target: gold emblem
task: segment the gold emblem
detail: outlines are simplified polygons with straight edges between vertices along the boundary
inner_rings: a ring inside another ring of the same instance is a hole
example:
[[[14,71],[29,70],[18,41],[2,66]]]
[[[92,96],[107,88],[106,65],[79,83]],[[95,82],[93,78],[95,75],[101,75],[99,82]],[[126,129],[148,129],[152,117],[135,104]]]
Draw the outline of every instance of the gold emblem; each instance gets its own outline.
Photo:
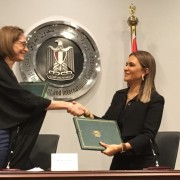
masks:
[[[97,138],[101,137],[101,132],[97,130],[94,130],[92,134]]]

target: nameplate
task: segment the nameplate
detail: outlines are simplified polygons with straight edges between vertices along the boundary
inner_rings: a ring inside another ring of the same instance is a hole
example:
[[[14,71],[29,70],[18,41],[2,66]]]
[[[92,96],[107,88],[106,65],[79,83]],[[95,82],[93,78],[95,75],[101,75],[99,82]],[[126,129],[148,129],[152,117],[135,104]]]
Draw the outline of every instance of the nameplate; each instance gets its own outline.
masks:
[[[77,153],[52,153],[51,156],[51,171],[77,171],[78,169],[78,157]]]

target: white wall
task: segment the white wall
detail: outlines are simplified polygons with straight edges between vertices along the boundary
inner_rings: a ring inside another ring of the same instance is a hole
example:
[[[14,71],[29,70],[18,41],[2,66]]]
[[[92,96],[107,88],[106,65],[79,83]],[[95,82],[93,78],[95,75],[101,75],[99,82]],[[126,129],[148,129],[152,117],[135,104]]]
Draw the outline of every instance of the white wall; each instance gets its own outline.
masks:
[[[173,130],[180,131],[179,110],[179,95],[180,81],[178,77],[180,73],[179,69],[180,65],[179,53],[180,43],[180,38],[179,34],[180,30],[180,10],[180,0],[136,0],[132,1],[128,0],[42,0],[0,0],[1,9],[0,14],[0,26],[9,25],[16,25],[21,27],[28,31],[30,27],[38,23],[58,16],[61,20],[70,19],[86,29],[92,36],[96,42],[99,49],[101,60],[101,74],[95,86],[85,95],[79,98],[78,101],[88,107],[91,111],[100,116],[107,110],[114,92],[119,89],[125,87],[123,80],[123,67],[130,51],[130,30],[127,24],[127,20],[129,16],[129,7],[131,3],[135,3],[137,10],[136,15],[139,19],[139,23],[137,27],[137,40],[139,49],[146,50],[153,54],[157,63],[157,68],[156,85],[159,92],[164,96],[166,101],[162,123],[160,130]],[[99,152],[81,151],[71,116],[64,111],[48,112],[41,131],[43,133],[57,133],[61,136],[58,148],[58,153],[78,153],[79,159],[79,170],[105,170],[109,168],[111,158],[105,156]],[[18,65],[15,65],[14,70],[19,80],[21,80]],[[180,160],[178,156],[176,169],[180,169]]]

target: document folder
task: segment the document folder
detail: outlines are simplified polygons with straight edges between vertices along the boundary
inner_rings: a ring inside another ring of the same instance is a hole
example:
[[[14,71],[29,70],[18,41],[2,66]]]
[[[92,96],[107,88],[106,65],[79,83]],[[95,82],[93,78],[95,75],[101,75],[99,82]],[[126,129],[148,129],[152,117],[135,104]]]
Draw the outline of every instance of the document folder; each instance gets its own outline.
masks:
[[[48,83],[42,82],[20,82],[20,84],[24,89],[28,90],[38,96],[45,97],[48,85],[46,84]]]
[[[118,144],[122,143],[122,141],[119,129],[117,125],[116,121],[112,120],[96,119],[92,119],[79,117],[73,117],[73,119],[75,126],[76,130],[80,145],[82,150],[94,150],[101,151],[105,149],[105,148],[100,145],[99,142],[101,141],[108,144]]]

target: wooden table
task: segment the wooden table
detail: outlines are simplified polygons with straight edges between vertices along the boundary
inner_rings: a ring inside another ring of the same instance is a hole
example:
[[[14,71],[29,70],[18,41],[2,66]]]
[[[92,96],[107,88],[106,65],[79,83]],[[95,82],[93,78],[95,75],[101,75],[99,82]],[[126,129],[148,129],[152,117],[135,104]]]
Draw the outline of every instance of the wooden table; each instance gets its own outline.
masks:
[[[142,171],[64,171],[43,171],[39,172],[23,171],[0,171],[0,180],[4,179],[5,180],[9,179],[16,180],[42,180],[40,179],[47,180],[97,180],[180,180],[180,170],[144,170]]]

